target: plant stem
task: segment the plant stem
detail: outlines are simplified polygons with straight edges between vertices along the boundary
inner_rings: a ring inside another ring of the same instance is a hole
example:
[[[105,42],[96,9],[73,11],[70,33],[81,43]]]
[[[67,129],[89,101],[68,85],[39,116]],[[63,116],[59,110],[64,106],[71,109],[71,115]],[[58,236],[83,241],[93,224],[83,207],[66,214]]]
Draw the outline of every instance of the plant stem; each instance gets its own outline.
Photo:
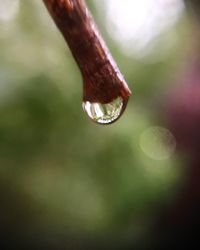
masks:
[[[82,73],[84,86],[83,95],[83,100],[93,102],[108,103],[120,96],[124,99],[128,99],[131,93],[125,81],[100,34],[88,9],[84,0],[43,0],[57,26],[63,35]]]

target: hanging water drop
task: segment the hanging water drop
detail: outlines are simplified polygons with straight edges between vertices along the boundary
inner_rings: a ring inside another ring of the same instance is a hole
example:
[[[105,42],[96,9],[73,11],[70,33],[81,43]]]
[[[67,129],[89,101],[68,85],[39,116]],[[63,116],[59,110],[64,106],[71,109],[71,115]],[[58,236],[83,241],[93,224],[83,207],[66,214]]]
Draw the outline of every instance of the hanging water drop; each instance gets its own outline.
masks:
[[[126,107],[131,92],[125,80],[99,32],[90,12],[89,12],[85,0],[43,0],[57,26],[63,35],[79,67],[83,78],[83,108],[91,120],[99,124],[110,124],[116,121],[123,113]]]
[[[83,102],[83,108],[86,113],[89,117],[90,119],[99,124],[106,125],[106,124],[110,124],[116,121],[122,114],[126,107],[127,103],[128,100],[124,100],[120,97],[117,97],[116,99],[109,103],[104,104],[95,102],[94,103],[87,101]]]

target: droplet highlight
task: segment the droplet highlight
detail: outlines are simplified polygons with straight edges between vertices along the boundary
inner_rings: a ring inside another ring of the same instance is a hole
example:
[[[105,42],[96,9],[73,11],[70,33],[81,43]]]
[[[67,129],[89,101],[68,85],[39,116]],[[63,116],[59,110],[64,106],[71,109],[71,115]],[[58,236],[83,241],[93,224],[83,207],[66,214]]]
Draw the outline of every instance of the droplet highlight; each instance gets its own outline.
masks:
[[[129,99],[124,100],[120,97],[116,98],[116,99],[109,103],[104,104],[100,103],[94,103],[87,101],[83,102],[83,109],[91,120],[99,124],[105,125],[110,124],[116,121],[123,113],[126,107],[128,100]]]

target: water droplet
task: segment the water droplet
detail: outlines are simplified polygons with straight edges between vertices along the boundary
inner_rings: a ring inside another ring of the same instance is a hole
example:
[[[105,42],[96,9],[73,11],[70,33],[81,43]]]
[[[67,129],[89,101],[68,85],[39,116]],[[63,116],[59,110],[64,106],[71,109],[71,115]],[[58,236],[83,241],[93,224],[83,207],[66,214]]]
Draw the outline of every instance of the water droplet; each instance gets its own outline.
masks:
[[[100,103],[94,103],[87,101],[83,102],[83,108],[89,117],[91,119],[95,122],[99,124],[104,124],[102,125],[110,124],[116,121],[123,113],[126,107],[128,100],[129,99],[124,100],[120,97],[116,98],[116,99],[109,103],[104,104]]]

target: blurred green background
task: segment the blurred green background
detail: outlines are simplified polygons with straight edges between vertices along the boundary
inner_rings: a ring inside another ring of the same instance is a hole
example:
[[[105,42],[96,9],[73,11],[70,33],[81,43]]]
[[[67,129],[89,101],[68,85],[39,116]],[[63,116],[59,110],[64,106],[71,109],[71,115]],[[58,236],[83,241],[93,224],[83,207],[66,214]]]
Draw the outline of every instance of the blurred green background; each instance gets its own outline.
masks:
[[[150,33],[149,37],[144,37],[145,29],[137,41],[137,31],[132,39],[125,37],[115,26],[115,9],[108,11],[108,1],[86,1],[111,51],[127,81],[133,93],[125,113],[116,123],[109,126],[96,125],[89,120],[82,110],[82,81],[80,73],[67,46],[46,10],[42,1],[6,1],[0,0],[0,220],[1,242],[5,248],[14,245],[16,250],[21,246],[30,246],[40,249],[47,248],[52,249],[88,249],[92,244],[94,249],[128,249],[128,247],[147,248],[158,240],[154,228],[157,220],[164,210],[173,202],[184,183],[187,154],[177,149],[176,137],[170,129],[165,104],[168,95],[173,88],[181,65],[188,51],[190,25],[182,1],[162,1],[170,6],[174,18],[170,25],[161,26],[168,19],[162,16],[164,5],[157,9],[155,23],[151,19],[151,10],[146,17],[147,29]],[[137,8],[136,1],[132,1],[132,9]],[[138,30],[142,30],[145,24],[141,23]],[[178,3],[179,12],[174,11]],[[113,12],[114,17],[108,15]],[[145,38],[144,45],[140,46]],[[111,31],[115,31],[115,37]]]

